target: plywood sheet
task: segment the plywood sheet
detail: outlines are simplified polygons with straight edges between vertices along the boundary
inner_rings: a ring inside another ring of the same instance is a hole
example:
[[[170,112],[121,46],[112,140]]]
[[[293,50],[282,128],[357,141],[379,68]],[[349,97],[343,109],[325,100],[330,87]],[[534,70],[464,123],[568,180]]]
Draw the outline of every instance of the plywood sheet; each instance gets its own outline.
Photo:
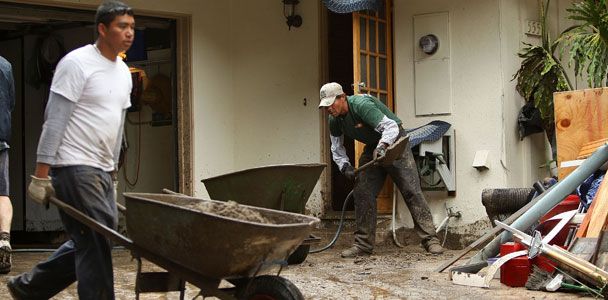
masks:
[[[564,161],[575,160],[584,144],[597,140],[608,138],[608,88],[599,88],[555,93],[554,98],[555,120],[557,144],[557,156],[558,166]],[[559,169],[558,174],[560,180],[564,178],[575,169],[570,168],[566,169]]]

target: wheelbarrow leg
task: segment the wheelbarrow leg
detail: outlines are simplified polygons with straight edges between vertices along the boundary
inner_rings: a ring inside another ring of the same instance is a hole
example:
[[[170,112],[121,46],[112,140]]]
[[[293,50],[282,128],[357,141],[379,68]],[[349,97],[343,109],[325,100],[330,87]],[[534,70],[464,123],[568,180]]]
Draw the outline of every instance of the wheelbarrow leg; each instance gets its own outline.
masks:
[[[165,292],[180,291],[180,300],[183,300],[185,295],[185,281],[173,275],[169,272],[142,272],[142,262],[140,257],[136,257],[137,261],[137,271],[135,288],[136,296],[136,300],[139,300],[140,293],[155,292]]]

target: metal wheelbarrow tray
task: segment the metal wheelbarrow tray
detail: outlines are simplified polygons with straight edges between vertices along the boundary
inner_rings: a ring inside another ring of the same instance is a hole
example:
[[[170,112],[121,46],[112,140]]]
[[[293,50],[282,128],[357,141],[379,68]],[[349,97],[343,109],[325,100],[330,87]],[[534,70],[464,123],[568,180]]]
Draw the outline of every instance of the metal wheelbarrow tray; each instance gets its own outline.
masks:
[[[326,168],[325,164],[315,163],[311,164],[292,164],[272,165],[246,169],[201,180],[212,199],[225,201],[232,200],[242,204],[290,212],[303,214],[308,200],[322,172]],[[308,253],[311,244],[318,243],[320,239],[312,235],[303,241],[302,245],[288,259],[289,264],[298,264],[304,261]]]
[[[310,233],[315,223],[320,222],[317,218],[291,213],[249,206],[274,224],[264,224],[226,217],[183,206],[202,201],[223,202],[178,195],[138,193],[124,193],[126,204],[126,212],[128,238],[121,234],[99,223],[70,206],[53,197],[51,201],[70,216],[128,249],[138,258],[142,257],[165,269],[173,276],[180,279],[183,298],[183,280],[190,282],[201,289],[201,294],[205,296],[215,296],[222,299],[232,299],[240,297],[270,280],[282,284],[282,289],[295,289],[293,300],[302,296],[295,286],[286,279],[278,276],[260,276],[285,261],[287,257]],[[226,279],[236,286],[233,288],[219,288],[221,279]],[[263,279],[257,286],[256,279]],[[156,291],[170,291],[160,289]]]

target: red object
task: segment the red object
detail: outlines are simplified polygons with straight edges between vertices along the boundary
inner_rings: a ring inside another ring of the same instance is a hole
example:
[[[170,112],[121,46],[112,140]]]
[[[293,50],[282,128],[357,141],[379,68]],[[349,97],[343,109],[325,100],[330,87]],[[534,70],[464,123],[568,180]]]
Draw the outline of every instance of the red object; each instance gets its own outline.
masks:
[[[550,273],[554,273],[556,264],[553,260],[542,255],[540,255],[531,260],[532,264]]]
[[[578,209],[579,204],[580,200],[577,195],[568,195],[561,203],[556,206],[546,214],[540,219],[541,225],[537,228],[539,228],[542,235],[543,236],[547,235],[557,224],[560,220],[549,220],[550,218],[559,214],[565,212]],[[563,246],[565,244],[569,230],[575,227],[574,225],[566,225],[548,244]]]
[[[560,203],[553,208],[547,213],[542,217],[538,220],[542,223],[555,216],[561,213],[569,211],[578,209],[580,201],[580,198],[576,195],[569,195]]]
[[[501,266],[500,275],[500,282],[511,287],[524,287],[531,270],[531,265],[527,256],[520,256],[510,260]],[[514,242],[508,242],[501,245],[500,250],[500,255],[504,256],[509,253],[526,249],[524,245]]]

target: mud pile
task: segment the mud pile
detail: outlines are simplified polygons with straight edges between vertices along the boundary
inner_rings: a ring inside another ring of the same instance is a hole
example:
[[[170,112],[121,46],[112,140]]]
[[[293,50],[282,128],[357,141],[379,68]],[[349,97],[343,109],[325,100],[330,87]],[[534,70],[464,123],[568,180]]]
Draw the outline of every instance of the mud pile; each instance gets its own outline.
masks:
[[[247,207],[240,205],[234,201],[230,201],[219,203],[208,201],[200,201],[200,202],[189,204],[184,207],[186,207],[208,213],[241,220],[265,224],[273,224],[270,220],[263,216],[258,212]]]

